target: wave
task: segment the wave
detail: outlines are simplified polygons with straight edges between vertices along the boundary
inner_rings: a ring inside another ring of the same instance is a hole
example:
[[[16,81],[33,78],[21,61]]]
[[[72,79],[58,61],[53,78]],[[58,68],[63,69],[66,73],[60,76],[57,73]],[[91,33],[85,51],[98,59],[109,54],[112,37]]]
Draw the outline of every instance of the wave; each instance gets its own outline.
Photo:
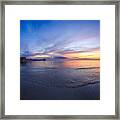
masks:
[[[79,68],[75,68],[78,69],[96,69],[101,67],[81,67]]]
[[[101,82],[98,80],[90,80],[88,81],[87,81],[74,82],[67,84],[66,85],[67,88],[76,88],[89,85],[92,84],[96,84]]]

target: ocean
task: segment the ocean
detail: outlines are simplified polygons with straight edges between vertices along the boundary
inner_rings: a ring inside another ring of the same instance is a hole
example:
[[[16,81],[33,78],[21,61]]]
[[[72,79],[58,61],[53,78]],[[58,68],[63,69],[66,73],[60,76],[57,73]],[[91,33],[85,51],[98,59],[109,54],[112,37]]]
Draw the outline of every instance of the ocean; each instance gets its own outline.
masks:
[[[98,60],[56,60],[52,61],[48,60],[49,61],[33,61],[25,64],[21,64],[20,69],[20,99],[23,100],[100,100],[100,61]]]

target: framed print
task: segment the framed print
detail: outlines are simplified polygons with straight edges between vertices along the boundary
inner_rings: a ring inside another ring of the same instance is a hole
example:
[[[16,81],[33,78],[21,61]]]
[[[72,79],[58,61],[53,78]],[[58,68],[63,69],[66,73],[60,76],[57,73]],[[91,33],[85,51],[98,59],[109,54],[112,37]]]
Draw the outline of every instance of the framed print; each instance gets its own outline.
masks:
[[[119,59],[119,1],[104,1],[73,1],[68,1],[4,1],[0,2],[2,10],[1,15],[1,67],[1,118],[4,119],[99,119],[119,119],[119,69],[118,67]]]

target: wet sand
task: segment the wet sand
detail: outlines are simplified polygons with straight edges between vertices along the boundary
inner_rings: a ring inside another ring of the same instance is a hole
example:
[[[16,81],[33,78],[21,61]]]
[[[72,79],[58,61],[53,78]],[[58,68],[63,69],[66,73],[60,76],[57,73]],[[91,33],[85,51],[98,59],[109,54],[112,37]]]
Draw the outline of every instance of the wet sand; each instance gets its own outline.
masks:
[[[99,100],[100,98],[100,68],[96,64],[91,66],[90,67],[91,63],[89,62],[90,65],[87,64],[89,63],[86,63],[87,65],[83,67],[82,65],[78,64],[76,66],[71,64],[72,62],[68,64],[67,63],[65,67],[65,62],[49,63],[47,61],[45,62],[35,62],[35,61],[29,64],[27,64],[21,65],[20,87],[20,99],[23,100]]]

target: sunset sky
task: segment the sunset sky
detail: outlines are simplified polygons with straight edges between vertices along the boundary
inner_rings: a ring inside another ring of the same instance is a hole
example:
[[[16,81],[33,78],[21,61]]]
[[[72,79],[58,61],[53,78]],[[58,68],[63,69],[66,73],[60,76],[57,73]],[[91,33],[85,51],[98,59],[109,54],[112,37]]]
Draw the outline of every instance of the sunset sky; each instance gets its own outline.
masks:
[[[21,20],[20,23],[20,54],[21,56],[25,56],[31,58],[46,58],[63,57],[71,59],[99,59],[100,57],[99,53],[100,51],[100,21],[98,20]]]

